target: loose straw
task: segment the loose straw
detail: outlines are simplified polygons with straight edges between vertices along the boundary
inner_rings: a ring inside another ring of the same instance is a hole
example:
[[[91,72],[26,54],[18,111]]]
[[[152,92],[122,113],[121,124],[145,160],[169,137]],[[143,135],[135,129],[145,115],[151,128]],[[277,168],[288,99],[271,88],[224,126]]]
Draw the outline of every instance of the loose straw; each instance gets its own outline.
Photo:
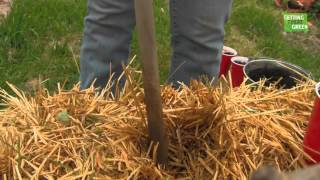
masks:
[[[0,178],[9,179],[29,179],[33,177],[41,179],[87,179],[91,178],[100,179],[242,179],[248,178],[253,171],[265,164],[273,164],[281,170],[286,171],[304,167],[307,156],[303,153],[302,142],[314,100],[314,82],[299,83],[294,89],[284,90],[277,90],[274,86],[263,88],[263,81],[258,83],[258,87],[253,90],[251,86],[243,85],[236,89],[230,89],[230,83],[223,79],[214,89],[196,81],[192,82],[190,87],[183,86],[177,91],[168,86],[162,86],[162,97],[164,112],[164,118],[170,143],[169,148],[169,165],[164,168],[157,167],[154,163],[154,155],[157,149],[151,149],[147,133],[146,111],[144,101],[144,93],[140,82],[135,80],[142,74],[129,67],[124,73],[130,81],[115,101],[111,94],[111,83],[98,95],[93,87],[80,92],[78,85],[67,92],[60,87],[58,92],[51,95],[41,90],[33,97],[29,97],[12,85],[10,85],[15,95],[10,95],[2,89],[0,96],[4,101],[6,108],[0,111]]]

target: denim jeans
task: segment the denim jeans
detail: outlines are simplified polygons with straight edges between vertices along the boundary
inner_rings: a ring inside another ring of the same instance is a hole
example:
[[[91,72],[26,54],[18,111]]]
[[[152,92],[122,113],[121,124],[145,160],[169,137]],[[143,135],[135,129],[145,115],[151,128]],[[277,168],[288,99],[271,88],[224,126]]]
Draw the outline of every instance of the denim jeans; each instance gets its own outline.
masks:
[[[188,85],[191,79],[198,79],[203,76],[212,79],[218,75],[224,36],[224,26],[229,16],[231,9],[232,0],[170,0],[171,29],[172,35],[171,39],[173,51],[168,82],[178,87],[178,81]],[[104,87],[109,79],[111,74],[114,74],[113,79],[117,79],[122,72],[122,64],[127,64],[130,51],[130,44],[135,23],[134,0],[88,0],[88,14],[85,19],[85,25],[80,57],[80,61],[81,74],[80,72],[81,89],[87,88],[95,81],[94,87]]]

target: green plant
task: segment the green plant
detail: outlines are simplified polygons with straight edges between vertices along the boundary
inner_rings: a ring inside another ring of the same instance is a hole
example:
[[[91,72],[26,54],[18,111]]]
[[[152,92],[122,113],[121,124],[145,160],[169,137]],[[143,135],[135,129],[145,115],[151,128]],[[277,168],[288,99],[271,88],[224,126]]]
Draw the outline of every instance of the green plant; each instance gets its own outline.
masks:
[[[311,18],[314,18],[315,19],[319,17],[320,13],[320,0],[315,0],[317,1],[314,1],[312,5],[310,10],[310,14]]]

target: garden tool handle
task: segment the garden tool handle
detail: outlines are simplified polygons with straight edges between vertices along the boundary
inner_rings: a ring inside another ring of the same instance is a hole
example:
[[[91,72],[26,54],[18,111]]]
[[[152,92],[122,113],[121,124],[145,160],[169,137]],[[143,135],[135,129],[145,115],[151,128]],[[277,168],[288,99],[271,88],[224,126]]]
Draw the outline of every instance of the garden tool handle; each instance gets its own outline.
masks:
[[[168,140],[166,135],[164,123],[162,119],[162,113],[163,115],[162,107],[160,87],[160,81],[157,57],[155,30],[154,14],[153,5],[153,0],[135,0],[135,11],[139,45],[142,64],[143,80],[145,96],[145,100],[147,115],[148,126],[149,136],[150,140],[154,143],[158,143],[157,152],[156,163],[161,165],[165,165],[168,160]]]

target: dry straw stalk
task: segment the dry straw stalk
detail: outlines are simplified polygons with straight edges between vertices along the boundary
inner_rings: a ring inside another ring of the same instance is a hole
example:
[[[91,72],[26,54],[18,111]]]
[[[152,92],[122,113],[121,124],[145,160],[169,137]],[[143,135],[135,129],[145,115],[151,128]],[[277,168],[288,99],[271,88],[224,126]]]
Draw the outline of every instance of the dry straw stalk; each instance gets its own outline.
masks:
[[[261,84],[253,90],[249,85],[243,85],[237,89],[230,88],[228,83],[221,81],[216,89],[201,83],[193,82],[190,87],[183,86],[178,92],[167,85],[162,87],[162,97],[164,112],[164,118],[170,142],[169,147],[169,165],[164,169],[154,166],[152,157],[156,153],[148,144],[145,106],[143,102],[144,93],[140,86],[141,83],[134,80],[132,71],[127,67],[126,73],[128,77],[127,84],[116,100],[111,97],[109,87],[98,96],[93,88],[80,92],[78,86],[69,91],[63,91],[60,87],[57,93],[51,95],[42,89],[35,97],[28,97],[22,92],[10,85],[15,94],[14,96],[1,90],[1,95],[6,107],[0,111],[0,176],[5,179],[86,179],[90,178],[99,179],[247,179],[253,171],[262,165],[271,163],[280,169],[286,171],[304,167],[306,157],[302,150],[302,140],[310,114],[314,97],[314,82],[300,83],[296,88],[288,90],[278,90],[273,87],[263,88]]]

